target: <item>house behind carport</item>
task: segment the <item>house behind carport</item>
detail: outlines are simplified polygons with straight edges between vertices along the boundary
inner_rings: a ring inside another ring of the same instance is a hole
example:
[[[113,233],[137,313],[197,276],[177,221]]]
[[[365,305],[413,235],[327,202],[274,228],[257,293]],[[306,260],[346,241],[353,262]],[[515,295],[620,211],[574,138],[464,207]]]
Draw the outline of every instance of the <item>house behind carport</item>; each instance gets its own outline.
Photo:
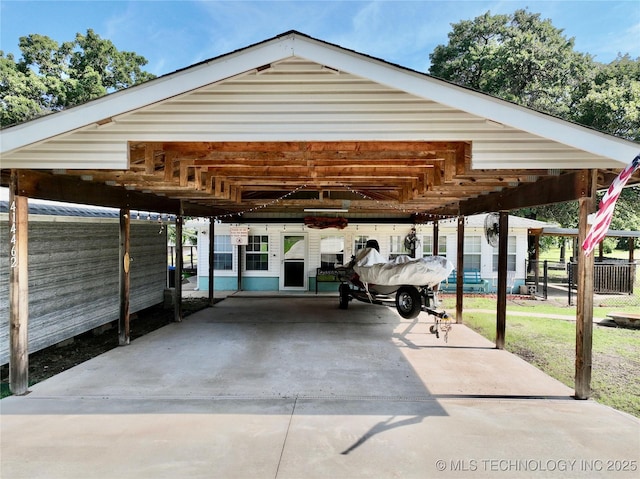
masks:
[[[308,227],[300,221],[263,223],[256,220],[246,225],[253,243],[260,241],[264,250],[256,253],[252,248],[238,247],[232,243],[231,228],[240,225],[223,223],[214,225],[213,265],[214,291],[236,290],[240,286],[247,291],[338,291],[336,282],[317,282],[317,275],[346,263],[371,239],[378,241],[381,255],[390,260],[400,255],[430,256],[434,254],[433,224],[371,223],[350,223],[341,229],[333,228],[317,229]],[[495,293],[497,289],[497,263],[498,249],[487,242],[485,234],[485,214],[466,217],[464,244],[464,270],[477,272],[484,281],[482,289],[474,285],[467,285],[477,292]],[[518,287],[526,282],[526,262],[528,258],[528,233],[530,229],[546,227],[548,223],[512,216],[509,220],[507,272],[509,292],[519,291]],[[190,221],[187,225],[198,233],[198,250],[197,285],[200,290],[207,291],[209,286],[210,221]],[[438,221],[438,254],[449,259],[455,267],[457,260],[457,221],[450,219]],[[299,238],[299,250],[293,260],[303,263],[304,275],[295,282],[287,281],[288,272],[285,263],[290,260],[284,250],[289,244],[287,238]],[[413,228],[417,239],[414,253],[404,245]],[[249,258],[260,253],[265,259],[265,265],[256,265]]]

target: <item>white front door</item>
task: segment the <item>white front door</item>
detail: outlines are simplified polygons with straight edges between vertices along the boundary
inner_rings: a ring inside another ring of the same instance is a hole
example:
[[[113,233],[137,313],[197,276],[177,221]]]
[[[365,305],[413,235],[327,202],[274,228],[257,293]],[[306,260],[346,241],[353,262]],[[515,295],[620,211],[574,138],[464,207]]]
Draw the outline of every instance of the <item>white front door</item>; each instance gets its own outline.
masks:
[[[307,247],[307,237],[305,233],[282,234],[282,265],[280,279],[280,289],[285,290],[307,290],[307,269],[306,265]]]

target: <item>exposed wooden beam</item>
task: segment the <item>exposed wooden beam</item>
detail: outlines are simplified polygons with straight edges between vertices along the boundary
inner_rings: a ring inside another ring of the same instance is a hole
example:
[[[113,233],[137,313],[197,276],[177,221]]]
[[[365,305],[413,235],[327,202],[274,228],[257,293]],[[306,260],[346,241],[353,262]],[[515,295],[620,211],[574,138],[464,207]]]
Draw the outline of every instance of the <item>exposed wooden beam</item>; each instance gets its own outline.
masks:
[[[398,168],[402,167],[423,168],[435,167],[439,165],[438,159],[421,159],[413,155],[408,158],[372,158],[365,156],[360,156],[356,158],[349,158],[330,160],[317,159],[313,158],[309,159],[302,157],[257,159],[242,157],[216,158],[196,158],[182,157],[174,159],[175,163],[188,162],[195,166],[206,168],[253,168],[283,166],[295,167],[314,166],[321,167],[350,166],[355,168],[382,167]]]
[[[172,198],[138,192],[115,186],[110,186],[99,183],[84,181],[74,176],[60,175],[31,170],[18,170],[19,179],[24,195],[33,198],[117,208],[125,208],[173,214],[177,214],[180,208],[180,200]],[[211,210],[196,204],[186,203],[183,206],[186,213],[191,216],[207,216],[211,215]]]
[[[129,144],[130,166],[128,170],[69,170],[56,175],[54,182],[48,184],[43,172],[34,173],[31,197],[176,214],[182,201],[185,214],[191,216],[211,216],[227,210],[246,211],[302,186],[307,190],[352,189],[365,195],[368,202],[385,214],[399,208],[407,212],[441,215],[462,214],[467,215],[489,211],[499,211],[577,199],[586,185],[575,171],[551,178],[549,170],[472,170],[471,142],[449,141],[306,141],[278,142],[260,141],[256,142],[141,142]],[[265,208],[263,212],[291,212],[291,208],[309,206],[301,203],[296,206],[280,202]],[[599,185],[609,179],[609,174],[601,172]],[[360,210],[373,211],[368,206],[360,206]],[[377,205],[382,200],[394,203]]]
[[[581,171],[564,174],[556,177],[551,177],[532,183],[521,185],[517,188],[512,188],[503,192],[490,194],[471,200],[462,201],[460,205],[461,214],[469,215],[493,211],[507,211],[515,209],[570,201],[585,197],[590,189],[591,179],[582,169]]]
[[[145,167],[145,173],[150,174],[154,173],[155,169],[155,160],[154,156],[155,152],[153,143],[149,143],[145,145],[145,155],[144,159]]]
[[[74,203],[120,208],[128,208],[175,214],[179,211],[180,202],[169,198],[164,198],[153,195],[148,195],[118,187],[114,187],[92,182],[86,182],[74,177],[63,175],[57,175],[31,170],[19,170],[21,186],[26,195],[33,198],[53,200]]]
[[[284,154],[305,151],[311,152],[315,155],[324,152],[331,154],[342,153],[348,153],[352,156],[356,153],[360,154],[385,151],[398,152],[412,151],[410,152],[436,153],[442,151],[452,151],[458,154],[464,154],[460,147],[469,143],[456,141],[451,142],[443,141],[399,141],[393,140],[383,141],[318,141],[314,142],[296,141],[274,141],[230,142],[168,142],[160,144],[163,151],[175,151],[183,154],[191,152],[225,152],[240,153],[255,152]]]
[[[527,170],[509,169],[502,169],[498,170],[492,169],[472,169],[468,167],[465,172],[457,175],[460,178],[489,178],[507,181],[510,177],[518,181],[524,181],[528,182],[533,181],[537,177],[549,176],[548,170],[536,169]]]

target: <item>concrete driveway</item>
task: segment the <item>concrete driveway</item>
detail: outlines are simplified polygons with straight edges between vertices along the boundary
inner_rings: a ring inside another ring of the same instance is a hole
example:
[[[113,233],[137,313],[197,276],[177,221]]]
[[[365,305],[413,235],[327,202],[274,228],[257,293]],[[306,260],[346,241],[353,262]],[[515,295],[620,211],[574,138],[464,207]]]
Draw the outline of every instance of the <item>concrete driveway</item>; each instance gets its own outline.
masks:
[[[571,399],[573,391],[510,353],[494,349],[494,345],[462,325],[454,325],[447,343],[429,333],[424,312],[416,321],[403,320],[393,309],[353,302],[347,311],[338,310],[336,297],[268,298],[233,296],[179,323],[170,325],[36,385],[28,396],[6,398],[0,402],[1,478],[308,478],[559,477],[637,477],[640,460],[640,420],[596,403]]]

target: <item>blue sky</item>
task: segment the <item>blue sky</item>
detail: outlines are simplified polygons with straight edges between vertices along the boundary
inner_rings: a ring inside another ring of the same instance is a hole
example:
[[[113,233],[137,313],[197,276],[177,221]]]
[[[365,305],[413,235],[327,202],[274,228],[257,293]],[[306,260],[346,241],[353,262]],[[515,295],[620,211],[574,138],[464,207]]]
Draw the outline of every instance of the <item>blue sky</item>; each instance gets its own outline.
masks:
[[[517,0],[489,1],[480,0],[418,1],[220,1],[204,0],[194,1],[122,0],[102,1],[0,0],[0,49],[19,55],[18,38],[33,33],[45,34],[59,42],[72,40],[77,32],[85,33],[90,27],[104,38],[108,38],[121,50],[133,51],[147,58],[149,62],[145,69],[158,76],[269,38],[290,30],[296,30],[320,39],[420,71],[427,71],[429,64],[429,55],[437,44],[446,44],[452,23],[474,18],[489,10],[493,13],[510,13],[519,8],[526,8],[552,20],[553,25],[564,30],[566,37],[574,37],[576,50],[591,54],[600,62],[610,62],[619,52],[640,58],[640,0],[523,1]]]

